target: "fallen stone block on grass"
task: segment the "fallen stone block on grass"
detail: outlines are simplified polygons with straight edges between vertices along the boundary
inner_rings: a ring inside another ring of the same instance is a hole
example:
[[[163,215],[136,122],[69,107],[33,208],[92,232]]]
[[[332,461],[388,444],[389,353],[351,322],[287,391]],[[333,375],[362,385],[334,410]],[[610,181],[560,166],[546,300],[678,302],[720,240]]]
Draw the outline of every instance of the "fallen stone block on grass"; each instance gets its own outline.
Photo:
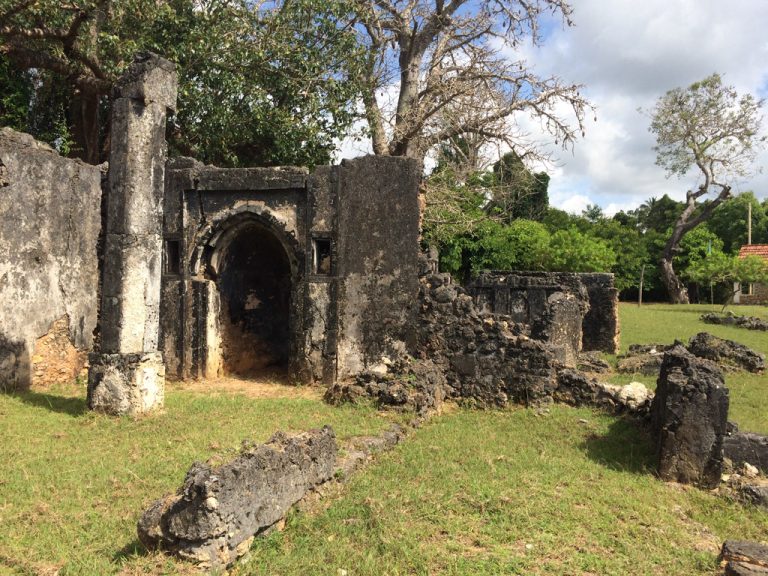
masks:
[[[188,472],[183,485],[177,493],[158,500],[144,513],[138,523],[138,539],[149,549],[161,549],[175,554],[204,568],[221,568],[230,564],[247,551],[254,537],[282,519],[290,508],[309,491],[333,477],[336,465],[337,445],[333,430],[328,426],[291,437],[278,431],[266,444],[258,445],[246,451],[229,464],[214,468],[202,463],[195,463]]]
[[[734,326],[751,330],[768,331],[768,322],[757,317],[749,316],[738,316],[731,313],[724,315],[713,313],[702,314],[700,318],[704,323],[719,325],[727,325]]]
[[[694,484],[708,488],[716,487],[720,483],[723,465],[723,441],[726,431],[729,402],[729,394],[720,371],[703,362],[679,345],[665,353],[654,399],[651,406],[651,429],[657,441],[658,472],[661,479]]]
[[[719,556],[719,560],[726,576],[747,576],[768,575],[768,546],[756,542],[732,540],[726,540],[723,545]]]

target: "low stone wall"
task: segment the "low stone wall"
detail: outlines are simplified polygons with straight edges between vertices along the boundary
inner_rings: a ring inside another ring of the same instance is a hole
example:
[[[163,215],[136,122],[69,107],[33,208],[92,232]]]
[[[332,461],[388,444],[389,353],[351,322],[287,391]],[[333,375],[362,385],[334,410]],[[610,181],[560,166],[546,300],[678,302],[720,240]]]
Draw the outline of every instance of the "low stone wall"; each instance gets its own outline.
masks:
[[[557,368],[561,366],[554,347],[546,342],[534,339],[526,333],[528,327],[507,316],[480,311],[471,297],[459,286],[453,284],[449,274],[431,274],[422,278],[419,298],[421,310],[416,354],[423,359],[430,359],[446,376],[446,396],[472,401],[481,406],[503,406],[509,403],[532,404],[550,397],[557,384]]]
[[[0,132],[0,389],[16,389],[70,381],[80,374],[85,362],[87,352],[92,346],[97,317],[97,297],[99,280],[97,248],[101,226],[101,168],[59,156],[53,149],[27,135],[4,127]]]

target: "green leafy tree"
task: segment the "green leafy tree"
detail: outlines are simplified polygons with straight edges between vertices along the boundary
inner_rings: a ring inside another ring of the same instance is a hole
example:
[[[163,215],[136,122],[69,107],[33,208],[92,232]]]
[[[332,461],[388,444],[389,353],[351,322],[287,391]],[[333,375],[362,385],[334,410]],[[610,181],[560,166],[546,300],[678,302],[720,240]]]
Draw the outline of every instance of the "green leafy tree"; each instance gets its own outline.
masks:
[[[33,71],[40,74],[38,90],[50,84],[65,87],[66,126],[74,142],[73,153],[93,163],[106,156],[101,144],[109,142],[106,117],[112,85],[139,50],[155,51],[179,64],[180,83],[178,112],[170,138],[174,150],[195,155],[208,162],[230,165],[285,163],[311,164],[328,161],[337,137],[344,135],[355,117],[354,100],[359,93],[357,35],[349,23],[349,5],[342,0],[296,0],[257,5],[247,0],[74,0],[65,3],[48,0],[13,0],[0,7],[0,53],[18,72]]]
[[[615,285],[618,290],[623,291],[633,288],[639,288],[640,277],[644,264],[648,270],[652,269],[652,261],[645,238],[633,223],[623,224],[621,219],[612,218],[599,221],[592,226],[591,232],[594,236],[603,240],[608,244],[617,258],[610,270],[615,276]],[[644,286],[652,286],[649,280],[644,277]]]
[[[545,226],[540,223],[530,220],[518,219],[507,225],[497,222],[490,221],[482,228],[475,245],[472,257],[472,273],[476,274],[485,269],[508,270],[544,270],[547,266],[547,259],[550,249],[550,238]]]
[[[727,253],[737,253],[741,246],[747,244],[747,221],[750,204],[752,209],[752,243],[768,243],[768,215],[764,206],[757,200],[752,192],[745,192],[720,205],[714,210],[707,223],[708,227],[724,242],[723,250]]]
[[[490,189],[491,199],[486,209],[489,214],[509,223],[518,218],[540,221],[546,214],[548,207],[548,188],[550,177],[546,172],[535,173],[530,170],[515,152],[509,152],[493,165],[493,181]]]
[[[693,167],[699,172],[701,183],[698,188],[687,192],[685,206],[673,226],[660,260],[661,276],[672,303],[689,303],[687,291],[674,269],[673,260],[685,235],[710,217],[713,211],[731,196],[731,182],[734,177],[744,177],[753,172],[756,150],[765,142],[765,137],[759,135],[761,122],[760,109],[763,102],[748,94],[739,96],[733,88],[724,85],[719,74],[714,74],[686,88],[677,88],[669,91],[659,99],[651,114],[650,130],[656,137],[657,164],[665,169],[668,175],[685,176]],[[709,194],[714,194],[713,198],[701,203]]]
[[[547,269],[555,271],[586,272],[609,272],[616,262],[616,255],[610,247],[607,242],[583,233],[573,227],[565,230],[560,230],[552,234],[549,247],[549,256],[547,262]]]
[[[581,217],[591,224],[595,224],[605,219],[605,215],[602,209],[599,205],[595,204],[588,204],[586,208],[581,212]]]

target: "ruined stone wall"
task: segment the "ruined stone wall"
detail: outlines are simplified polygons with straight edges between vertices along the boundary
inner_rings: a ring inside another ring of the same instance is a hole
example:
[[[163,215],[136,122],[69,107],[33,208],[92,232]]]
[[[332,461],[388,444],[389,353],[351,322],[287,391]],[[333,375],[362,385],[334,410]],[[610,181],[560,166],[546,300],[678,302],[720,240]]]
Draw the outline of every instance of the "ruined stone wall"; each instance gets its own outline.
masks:
[[[613,354],[618,353],[620,342],[620,330],[618,308],[618,291],[614,285],[614,275],[606,273],[583,273],[578,275],[579,279],[587,289],[590,307],[582,322],[582,350],[587,351],[600,351]]]
[[[447,396],[471,401],[480,406],[503,406],[509,403],[534,404],[550,397],[557,387],[557,370],[562,367],[555,346],[543,341],[533,339],[525,333],[530,329],[526,324],[520,324],[511,316],[481,310],[463,288],[453,284],[449,274],[429,274],[421,278],[419,302],[421,307],[418,334],[417,356],[423,359],[433,361],[446,375]]]
[[[613,284],[613,275],[596,273],[508,272],[484,272],[467,288],[480,308],[488,312],[508,315],[516,322],[527,324],[531,327],[531,337],[549,342],[555,349],[559,360],[569,366],[575,366],[578,353],[582,350],[598,350],[614,354],[618,349],[619,341],[618,308],[618,293]]]
[[[480,308],[487,312],[506,315],[516,322],[530,326],[530,337],[551,344],[558,360],[564,365],[575,367],[582,344],[582,321],[589,308],[588,293],[577,275],[569,273],[529,272],[512,273],[506,272],[488,272],[480,275],[468,288]]]
[[[304,332],[305,257],[307,250],[307,170],[297,168],[265,168],[223,169],[207,166],[186,158],[173,160],[169,165],[165,191],[163,294],[161,310],[161,344],[169,373],[176,377],[214,377],[224,372],[226,356],[245,352],[230,349],[238,340],[235,332],[240,328],[227,322],[226,297],[222,300],[219,282],[227,264],[226,252],[248,227],[264,231],[262,238],[269,240],[273,248],[290,266],[290,286],[285,287],[291,308],[285,331],[290,333],[289,352],[292,358],[298,358],[296,351],[303,347],[300,337]],[[264,247],[256,244],[251,252],[257,256]],[[254,301],[254,305],[269,305]]]
[[[5,128],[0,131],[0,389],[70,381],[80,373],[85,361],[85,351],[91,348],[97,319],[98,268],[97,245],[101,227],[101,168],[61,157],[52,149],[29,136]]]
[[[370,156],[342,162],[339,169],[338,240],[338,266],[340,278],[339,311],[338,377],[343,378],[374,367],[385,369],[386,361],[406,352],[409,341],[413,343],[419,271],[419,220],[418,191],[422,171],[418,163],[408,159]]]

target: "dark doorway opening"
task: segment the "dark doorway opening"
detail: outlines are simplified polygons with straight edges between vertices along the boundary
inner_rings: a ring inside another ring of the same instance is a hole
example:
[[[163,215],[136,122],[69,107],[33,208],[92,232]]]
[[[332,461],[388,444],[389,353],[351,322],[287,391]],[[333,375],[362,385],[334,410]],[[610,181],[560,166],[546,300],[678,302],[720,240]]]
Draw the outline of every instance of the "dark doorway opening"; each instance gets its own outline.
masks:
[[[224,373],[247,377],[259,376],[268,372],[283,372],[287,369],[289,358],[291,282],[291,268],[285,249],[272,232],[257,223],[248,223],[240,226],[224,249],[220,261],[217,283],[219,289],[221,306],[220,319],[221,349]]]

